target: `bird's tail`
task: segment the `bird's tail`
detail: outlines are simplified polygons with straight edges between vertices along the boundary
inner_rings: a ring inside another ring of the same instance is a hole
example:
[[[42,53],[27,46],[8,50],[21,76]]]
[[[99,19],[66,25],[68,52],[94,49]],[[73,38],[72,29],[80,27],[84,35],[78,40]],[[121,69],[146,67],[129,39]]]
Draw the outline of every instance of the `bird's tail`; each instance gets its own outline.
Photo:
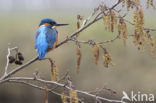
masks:
[[[41,47],[43,48],[38,48],[37,51],[38,51],[39,59],[42,59],[40,60],[44,59],[45,56],[47,52],[47,48]]]
[[[42,59],[40,60],[44,59],[45,56],[47,52],[48,47],[48,43],[46,41],[45,37],[39,36],[36,41],[36,45],[35,48],[36,48],[38,53],[39,59]]]

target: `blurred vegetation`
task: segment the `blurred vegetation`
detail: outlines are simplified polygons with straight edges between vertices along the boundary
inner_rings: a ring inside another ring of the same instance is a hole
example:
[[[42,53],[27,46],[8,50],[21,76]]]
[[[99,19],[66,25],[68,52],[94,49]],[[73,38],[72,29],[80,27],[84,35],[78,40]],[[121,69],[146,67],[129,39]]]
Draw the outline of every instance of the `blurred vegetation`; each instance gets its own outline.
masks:
[[[150,53],[150,48],[146,48],[145,52],[138,51],[136,47],[134,46],[132,38],[130,36],[126,47],[123,46],[123,40],[118,40],[112,43],[105,44],[104,47],[106,47],[108,52],[111,54],[116,65],[113,67],[108,68],[104,68],[102,59],[103,53],[101,51],[100,61],[98,66],[95,65],[91,47],[87,45],[82,45],[82,58],[79,75],[76,72],[76,47],[74,43],[70,42],[67,43],[55,50],[47,54],[46,57],[50,57],[55,60],[56,64],[59,68],[60,76],[63,76],[69,69],[72,79],[73,83],[77,89],[89,91],[95,90],[95,88],[101,88],[105,86],[118,92],[115,97],[108,92],[105,93],[105,97],[112,98],[116,98],[120,99],[122,95],[122,90],[129,92],[133,90],[137,92],[141,90],[141,93],[152,93],[156,94],[156,84],[155,80],[156,66],[156,59],[153,59]],[[32,11],[28,11],[5,12],[0,14],[0,57],[0,76],[2,76],[6,62],[6,58],[8,43],[11,43],[10,47],[18,46],[25,57],[25,62],[31,59],[37,55],[37,54],[34,48],[34,39],[39,23],[42,18],[48,17],[52,18],[58,22],[63,23],[68,23],[71,25],[64,27],[58,27],[59,35],[59,41],[62,41],[69,34],[70,34],[76,30],[76,15],[80,13],[86,17],[92,10],[82,12],[80,11],[64,11],[56,12],[44,11],[38,12]],[[44,103],[44,91],[37,90],[27,86],[19,84],[9,84],[8,83],[0,85],[0,103]],[[114,33],[110,33],[104,30],[103,21],[101,20],[84,31],[80,35],[80,39],[83,40],[93,39],[97,41],[102,41],[111,39],[116,36],[117,31]],[[38,70],[42,78],[50,80],[51,75],[50,70],[50,65],[48,61],[37,61],[16,74],[21,76],[33,76],[33,71]],[[155,18],[156,14],[153,10],[149,10],[150,12],[145,11],[145,26],[147,27],[156,28],[156,22]],[[57,103],[61,102],[57,100],[61,97],[57,97],[53,95],[50,95],[49,99]],[[133,29],[131,25],[128,25],[128,33],[133,33]],[[132,21],[131,11],[126,19]],[[9,70],[10,70],[16,67],[14,64],[9,65]],[[152,35],[155,35],[155,32],[152,32]]]

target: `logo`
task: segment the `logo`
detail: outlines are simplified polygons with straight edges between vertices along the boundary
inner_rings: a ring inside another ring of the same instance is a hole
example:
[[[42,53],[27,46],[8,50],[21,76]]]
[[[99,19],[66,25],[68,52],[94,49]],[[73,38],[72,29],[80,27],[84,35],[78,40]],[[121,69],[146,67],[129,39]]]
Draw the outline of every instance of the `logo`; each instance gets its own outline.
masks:
[[[133,103],[134,101],[134,103],[139,102],[149,102],[153,103],[154,101],[154,94],[144,94],[140,92],[134,93],[136,92],[132,91],[131,92],[129,96],[125,91],[121,92],[123,93],[123,97],[121,99],[122,103],[129,103],[125,101],[129,101]]]

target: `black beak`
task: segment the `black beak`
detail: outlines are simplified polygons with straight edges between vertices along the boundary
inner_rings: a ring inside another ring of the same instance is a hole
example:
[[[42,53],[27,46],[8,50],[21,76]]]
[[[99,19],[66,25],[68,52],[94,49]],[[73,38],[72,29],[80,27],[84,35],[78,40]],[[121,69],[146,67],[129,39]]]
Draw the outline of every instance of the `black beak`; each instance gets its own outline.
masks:
[[[58,23],[54,25],[57,26],[65,26],[70,24],[64,24]]]

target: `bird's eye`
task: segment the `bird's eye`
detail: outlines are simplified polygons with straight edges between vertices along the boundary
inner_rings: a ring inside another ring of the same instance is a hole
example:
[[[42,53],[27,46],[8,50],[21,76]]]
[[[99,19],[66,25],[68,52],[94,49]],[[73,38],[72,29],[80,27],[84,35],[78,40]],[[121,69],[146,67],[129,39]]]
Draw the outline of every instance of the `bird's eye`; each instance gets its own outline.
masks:
[[[51,25],[55,25],[57,23],[55,22],[50,22]]]

